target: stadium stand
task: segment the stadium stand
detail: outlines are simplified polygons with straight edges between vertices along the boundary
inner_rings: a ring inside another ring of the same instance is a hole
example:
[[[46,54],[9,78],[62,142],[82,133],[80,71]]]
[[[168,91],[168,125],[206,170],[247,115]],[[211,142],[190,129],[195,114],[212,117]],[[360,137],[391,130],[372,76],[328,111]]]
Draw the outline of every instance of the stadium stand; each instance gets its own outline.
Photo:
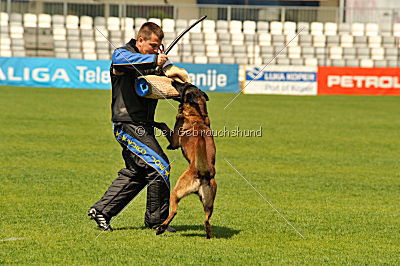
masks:
[[[294,22],[235,20],[230,21],[218,20],[207,20],[194,27],[170,53],[171,60],[192,63],[220,63],[261,64],[271,61],[271,64],[357,66],[371,67],[376,66],[398,66],[400,42],[400,23],[393,24],[359,23],[344,23],[338,24],[330,22]],[[181,19],[132,18],[76,16],[72,15],[67,16],[42,14],[10,14],[2,12],[0,16],[0,31],[1,37],[0,56],[6,57],[17,56],[32,56],[86,59],[91,60],[100,59],[109,60],[112,50],[133,38],[143,23],[149,21],[159,24],[165,32],[164,42],[166,46],[173,41],[177,34],[194,21]],[[270,60],[279,52],[276,60]],[[288,48],[282,49],[288,43]]]

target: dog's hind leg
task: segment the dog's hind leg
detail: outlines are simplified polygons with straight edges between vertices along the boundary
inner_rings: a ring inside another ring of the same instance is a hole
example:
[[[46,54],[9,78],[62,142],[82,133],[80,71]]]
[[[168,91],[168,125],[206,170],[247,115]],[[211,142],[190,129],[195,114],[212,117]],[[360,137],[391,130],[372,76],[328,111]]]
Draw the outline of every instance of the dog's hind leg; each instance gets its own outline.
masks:
[[[205,215],[205,220],[204,222],[206,233],[207,240],[208,239],[212,238],[210,219],[212,215],[213,211],[214,202],[217,188],[217,185],[214,178],[209,179],[211,180],[203,180],[201,186],[200,184],[199,193],[198,192],[199,196],[203,204]]]
[[[157,228],[157,235],[164,233],[170,223],[173,219],[177,213],[178,204],[181,199],[187,195],[199,191],[200,182],[198,178],[196,178],[195,174],[188,168],[181,176],[178,180],[171,194],[170,199],[170,204],[171,210],[169,215],[165,221]]]

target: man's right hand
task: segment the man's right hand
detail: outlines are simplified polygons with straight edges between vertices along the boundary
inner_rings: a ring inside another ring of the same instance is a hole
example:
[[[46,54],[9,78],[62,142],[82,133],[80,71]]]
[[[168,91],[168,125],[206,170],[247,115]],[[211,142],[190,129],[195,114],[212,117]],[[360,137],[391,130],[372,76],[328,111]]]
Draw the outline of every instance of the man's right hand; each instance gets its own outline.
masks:
[[[167,55],[163,54],[158,54],[157,59],[157,66],[163,66],[166,62],[168,58]]]

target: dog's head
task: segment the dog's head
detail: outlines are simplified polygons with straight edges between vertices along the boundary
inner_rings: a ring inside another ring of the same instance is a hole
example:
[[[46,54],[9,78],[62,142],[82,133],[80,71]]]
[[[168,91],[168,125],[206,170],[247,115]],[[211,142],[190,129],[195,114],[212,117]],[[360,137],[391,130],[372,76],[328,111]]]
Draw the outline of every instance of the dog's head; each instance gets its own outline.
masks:
[[[195,86],[191,84],[188,84],[183,91],[182,96],[182,103],[195,104],[199,104],[199,102],[205,102],[209,100],[208,95],[204,92]]]
[[[209,100],[208,95],[194,85],[190,83],[186,83],[182,84],[182,83],[177,86],[173,86],[179,91],[180,95],[180,96],[174,99],[178,101],[182,104],[184,103],[191,104],[199,104],[199,102],[204,102],[204,103]]]

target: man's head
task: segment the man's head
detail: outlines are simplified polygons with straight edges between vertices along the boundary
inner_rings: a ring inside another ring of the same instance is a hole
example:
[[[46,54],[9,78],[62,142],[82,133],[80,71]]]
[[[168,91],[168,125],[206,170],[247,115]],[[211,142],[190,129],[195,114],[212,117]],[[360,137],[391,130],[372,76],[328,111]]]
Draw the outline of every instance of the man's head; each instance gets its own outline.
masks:
[[[164,34],[162,30],[157,24],[150,22],[145,22],[141,27],[138,33],[136,40],[136,46],[141,54],[154,54],[158,53],[159,48],[164,37]]]

